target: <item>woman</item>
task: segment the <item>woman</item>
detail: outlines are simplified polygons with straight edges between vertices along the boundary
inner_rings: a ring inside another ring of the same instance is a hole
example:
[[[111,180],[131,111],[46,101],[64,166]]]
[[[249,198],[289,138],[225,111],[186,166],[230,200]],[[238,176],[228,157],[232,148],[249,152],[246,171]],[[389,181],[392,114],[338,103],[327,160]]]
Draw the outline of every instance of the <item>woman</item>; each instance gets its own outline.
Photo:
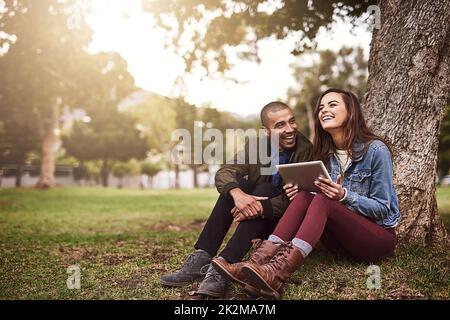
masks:
[[[392,178],[393,165],[390,151],[386,144],[367,127],[359,102],[355,95],[349,92],[337,89],[329,89],[320,96],[315,112],[314,159],[323,161],[326,165],[333,181],[320,177],[315,182],[321,192],[316,194],[305,192],[299,192],[295,186],[285,184],[284,188],[291,203],[268,240],[259,242],[250,260],[241,264],[242,271],[246,276],[244,289],[252,293],[258,292],[264,297],[279,298],[286,281],[298,268],[320,240],[331,252],[341,252],[358,261],[369,262],[376,262],[392,255],[396,246],[395,228],[400,220],[398,201]],[[214,260],[213,264],[223,276],[228,276],[227,267],[220,260]]]

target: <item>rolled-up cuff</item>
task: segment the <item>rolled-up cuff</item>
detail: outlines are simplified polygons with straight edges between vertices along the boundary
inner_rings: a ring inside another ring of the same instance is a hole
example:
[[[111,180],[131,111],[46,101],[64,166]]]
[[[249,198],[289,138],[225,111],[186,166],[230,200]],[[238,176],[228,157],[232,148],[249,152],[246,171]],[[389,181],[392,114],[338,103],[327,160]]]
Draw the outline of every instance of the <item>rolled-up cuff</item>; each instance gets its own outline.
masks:
[[[230,196],[229,192],[233,189],[237,188],[241,188],[240,187],[239,183],[235,182],[231,182],[227,184],[226,184],[223,188],[222,194],[226,196]]]

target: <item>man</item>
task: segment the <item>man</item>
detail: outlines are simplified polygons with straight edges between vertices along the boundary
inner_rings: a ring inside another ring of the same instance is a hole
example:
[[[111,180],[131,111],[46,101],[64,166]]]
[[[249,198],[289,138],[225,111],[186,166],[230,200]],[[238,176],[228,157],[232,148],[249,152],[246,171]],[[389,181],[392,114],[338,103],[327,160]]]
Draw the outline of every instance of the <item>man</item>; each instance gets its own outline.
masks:
[[[195,246],[196,251],[189,255],[181,269],[177,272],[162,276],[160,281],[163,285],[172,286],[182,286],[204,277],[197,291],[198,294],[221,298],[225,293],[229,282],[218,273],[211,263],[212,258],[216,255],[233,221],[240,221],[236,231],[219,256],[223,263],[232,264],[241,261],[250,247],[252,239],[265,238],[269,236],[289,204],[289,199],[283,191],[281,178],[278,173],[271,175],[261,175],[262,163],[253,163],[237,164],[237,155],[233,163],[224,165],[216,174],[215,183],[220,195],[212,212]],[[297,126],[293,112],[287,105],[281,102],[271,102],[261,110],[261,120],[266,136],[279,135],[279,164],[309,161],[312,153],[312,144],[304,135],[297,131]],[[240,270],[235,270],[234,277],[238,279],[244,276]],[[250,145],[246,144],[245,154],[248,155]]]

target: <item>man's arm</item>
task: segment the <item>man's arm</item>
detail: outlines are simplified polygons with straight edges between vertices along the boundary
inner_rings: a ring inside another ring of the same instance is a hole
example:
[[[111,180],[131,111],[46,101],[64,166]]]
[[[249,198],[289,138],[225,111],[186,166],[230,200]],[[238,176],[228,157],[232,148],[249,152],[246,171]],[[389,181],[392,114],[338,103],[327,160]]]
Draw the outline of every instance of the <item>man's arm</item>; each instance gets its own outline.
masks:
[[[247,194],[241,189],[238,181],[238,177],[243,177],[250,174],[250,165],[248,161],[248,152],[249,148],[247,142],[243,152],[238,152],[230,163],[225,164],[216,174],[215,181],[216,187],[219,193],[223,195],[232,197],[236,208],[241,212],[243,216],[249,219],[254,218],[262,214],[263,207],[259,201],[268,199],[265,197],[259,197]]]
[[[248,143],[244,147],[244,152],[239,152],[234,156],[233,160],[226,164],[221,167],[217,172],[215,176],[215,184],[217,189],[219,193],[225,196],[231,196],[229,192],[233,189],[241,187],[240,186],[238,181],[238,177],[243,177],[249,174],[250,170],[250,166],[248,162]]]

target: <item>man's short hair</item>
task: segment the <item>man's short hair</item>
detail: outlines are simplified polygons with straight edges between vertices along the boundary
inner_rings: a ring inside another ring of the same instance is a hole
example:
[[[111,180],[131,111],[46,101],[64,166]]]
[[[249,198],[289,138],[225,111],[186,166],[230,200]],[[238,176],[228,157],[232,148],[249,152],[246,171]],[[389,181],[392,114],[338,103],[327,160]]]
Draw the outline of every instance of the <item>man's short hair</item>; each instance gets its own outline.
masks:
[[[263,107],[260,114],[261,122],[263,126],[267,126],[268,118],[268,114],[271,112],[277,112],[286,109],[290,109],[288,105],[282,102],[276,101],[270,103]]]

